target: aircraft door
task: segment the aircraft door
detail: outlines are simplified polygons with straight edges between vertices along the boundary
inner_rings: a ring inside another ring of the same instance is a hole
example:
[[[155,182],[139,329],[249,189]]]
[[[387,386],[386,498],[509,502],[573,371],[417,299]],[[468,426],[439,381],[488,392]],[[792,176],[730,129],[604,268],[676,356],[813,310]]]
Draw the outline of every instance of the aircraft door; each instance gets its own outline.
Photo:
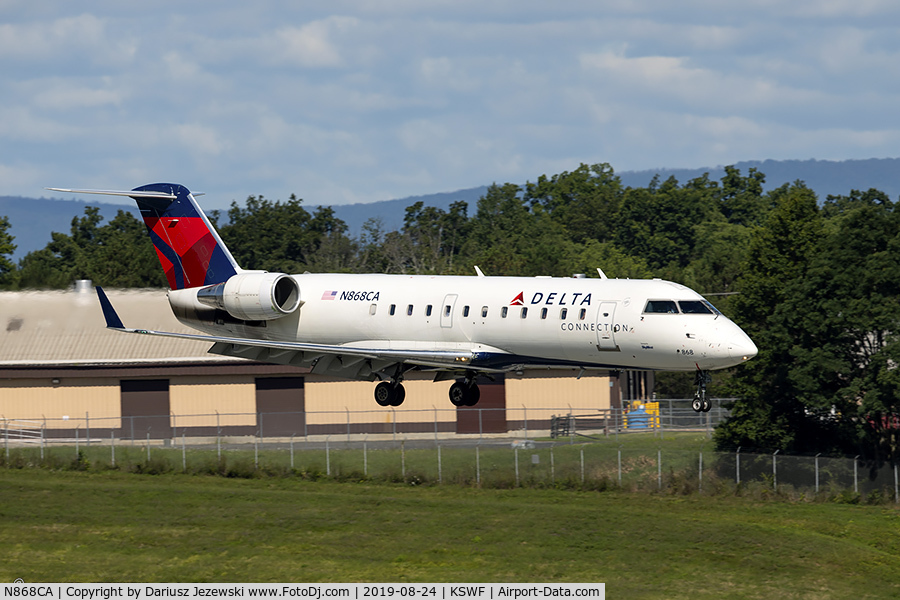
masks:
[[[615,342],[614,331],[614,315],[616,306],[616,302],[605,301],[600,303],[597,319],[597,333],[598,343],[597,347],[599,351],[617,351],[618,347]]]
[[[441,327],[446,328],[452,327],[452,319],[456,301],[459,296],[456,294],[447,294],[441,306],[441,314],[440,319]]]

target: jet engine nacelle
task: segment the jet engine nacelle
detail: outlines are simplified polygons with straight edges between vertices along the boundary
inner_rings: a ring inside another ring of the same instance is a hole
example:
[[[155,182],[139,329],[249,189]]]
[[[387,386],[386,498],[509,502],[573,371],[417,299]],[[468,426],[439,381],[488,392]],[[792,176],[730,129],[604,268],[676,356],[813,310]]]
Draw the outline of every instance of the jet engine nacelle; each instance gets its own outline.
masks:
[[[243,272],[232,276],[223,283],[203,288],[197,291],[197,299],[200,303],[224,310],[237,319],[248,321],[270,320],[283,317],[295,311],[300,305],[300,288],[296,280],[284,273],[252,272]]]

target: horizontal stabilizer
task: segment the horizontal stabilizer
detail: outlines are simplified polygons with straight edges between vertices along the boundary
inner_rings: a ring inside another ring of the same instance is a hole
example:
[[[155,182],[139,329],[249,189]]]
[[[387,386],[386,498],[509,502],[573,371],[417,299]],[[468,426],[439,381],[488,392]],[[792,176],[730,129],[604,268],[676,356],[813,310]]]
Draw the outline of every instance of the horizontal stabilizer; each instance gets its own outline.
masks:
[[[100,285],[95,287],[100,301],[107,328],[122,330],[126,330],[120,318]]]

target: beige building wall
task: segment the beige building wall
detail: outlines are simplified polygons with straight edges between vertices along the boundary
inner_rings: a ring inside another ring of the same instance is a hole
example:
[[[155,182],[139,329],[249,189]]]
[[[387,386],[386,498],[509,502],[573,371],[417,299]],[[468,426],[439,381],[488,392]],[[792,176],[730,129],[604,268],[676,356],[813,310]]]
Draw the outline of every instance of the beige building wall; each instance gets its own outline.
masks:
[[[407,397],[401,407],[379,407],[374,400],[374,389],[377,383],[367,382],[326,380],[314,375],[307,376],[304,388],[308,424],[318,425],[347,422],[349,412],[350,425],[358,423],[426,422],[433,423],[437,417],[438,422],[455,422],[455,408],[450,404],[448,394],[451,381],[433,383],[430,376],[424,377],[419,373],[403,381]]]
[[[68,429],[93,427],[100,428],[120,428],[121,422],[119,381],[115,379],[100,379],[70,380],[54,385],[46,378],[32,380],[28,379],[5,380],[0,382],[0,418],[7,419],[40,421],[49,429]]]
[[[175,427],[217,426],[217,411],[219,426],[239,426],[256,424],[256,397],[255,376],[188,376],[170,380],[169,399],[171,412],[174,416],[171,425]]]
[[[610,408],[610,378],[607,374],[586,373],[580,380],[572,376],[571,372],[560,372],[537,370],[528,370],[521,375],[509,374],[505,378],[507,418],[513,420],[523,419],[548,420],[554,415],[573,413],[589,413]]]

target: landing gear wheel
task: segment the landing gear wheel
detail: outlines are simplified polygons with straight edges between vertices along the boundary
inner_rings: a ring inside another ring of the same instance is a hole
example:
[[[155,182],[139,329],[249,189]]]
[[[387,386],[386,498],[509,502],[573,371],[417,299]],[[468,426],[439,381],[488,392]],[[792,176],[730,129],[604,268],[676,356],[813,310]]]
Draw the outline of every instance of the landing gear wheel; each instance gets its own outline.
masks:
[[[452,404],[457,407],[468,406],[472,406],[476,405],[480,398],[480,389],[476,384],[463,381],[459,381],[450,386],[449,397]]]
[[[393,394],[392,385],[390,382],[384,381],[377,385],[374,392],[374,396],[377,404],[383,407],[391,406],[391,398]]]
[[[384,407],[392,406],[395,407],[402,405],[405,399],[405,389],[401,383],[396,383],[384,381],[377,385],[374,392],[374,396],[377,404]]]
[[[403,385],[399,383],[394,385],[394,394],[392,399],[391,406],[395,407],[399,407],[404,402],[405,398],[405,389]]]
[[[691,404],[692,408],[695,412],[702,412],[703,407],[703,403],[700,398],[699,395],[695,395]]]
[[[711,377],[707,371],[697,370],[695,378],[695,383],[697,387],[692,403],[692,409],[696,412],[708,412],[711,408],[711,403],[706,396],[706,386],[711,381]]]

